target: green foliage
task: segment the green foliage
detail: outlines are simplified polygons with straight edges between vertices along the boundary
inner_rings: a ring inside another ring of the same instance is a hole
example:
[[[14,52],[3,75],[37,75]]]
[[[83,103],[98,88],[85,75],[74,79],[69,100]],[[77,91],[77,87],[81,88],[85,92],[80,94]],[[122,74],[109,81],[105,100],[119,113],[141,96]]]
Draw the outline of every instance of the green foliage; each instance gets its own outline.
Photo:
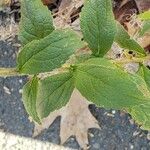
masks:
[[[38,116],[36,106],[37,99],[38,87],[38,83],[39,79],[36,77],[33,78],[33,79],[28,82],[27,83],[23,88],[23,92],[22,97],[23,97],[23,101],[25,108],[28,113],[33,119],[35,121],[40,124],[41,122]]]
[[[140,71],[139,69],[140,74],[145,81],[149,90],[150,90],[150,70],[146,67],[143,65],[140,69]]]
[[[150,128],[150,99],[147,100],[149,101],[142,103],[144,104],[137,105],[133,107],[131,107],[133,108],[127,111],[132,115],[132,116],[135,121],[140,125],[142,126],[140,127],[146,130],[149,130]],[[146,84],[149,91],[150,91],[150,70],[146,67],[142,65],[138,73],[145,81]]]
[[[138,16],[143,22],[142,28],[141,29],[139,33],[140,36],[142,36],[146,33],[149,33],[150,31],[150,10],[149,10],[145,12],[138,15]]]
[[[145,129],[150,129],[150,70],[143,65],[143,62],[149,60],[150,57],[145,54],[144,50],[126,31],[114,18],[112,7],[111,0],[87,0],[84,5],[80,18],[81,22],[81,29],[83,34],[83,38],[87,43],[92,53],[87,52],[79,56],[78,49],[85,47],[85,43],[77,35],[73,30],[55,30],[53,26],[52,16],[46,7],[42,4],[40,0],[22,0],[22,8],[21,12],[22,16],[20,26],[20,38],[22,45],[17,61],[17,73],[35,76],[23,87],[23,102],[28,113],[33,119],[35,121],[40,124],[42,119],[48,116],[52,112],[66,105],[70,98],[74,88],[77,88],[85,98],[99,106],[107,108],[111,108],[128,111],[136,121],[138,123]],[[132,50],[139,54],[141,54],[131,58],[125,57],[121,58],[120,63],[124,62],[128,63],[133,62],[139,63],[141,67],[140,73],[134,74],[129,74],[122,69],[124,65],[120,64],[119,61],[111,60],[108,60],[107,57],[101,59],[111,48],[114,41],[121,47],[128,50]],[[149,25],[145,25],[141,31],[141,35],[145,34],[149,29]],[[148,20],[149,12],[146,13],[139,16],[143,20]],[[0,69],[3,74],[7,73],[11,74],[10,70],[6,71],[4,69]],[[58,74],[46,73],[55,70],[53,69],[58,69]]]
[[[76,80],[76,86],[81,93],[85,97],[90,101],[91,101],[99,106],[102,106],[106,108],[111,108],[120,109],[131,108],[136,105],[142,104],[147,101],[150,100],[150,93],[147,89],[147,87],[144,81],[139,76],[135,75],[131,75],[125,72],[121,69],[119,68],[111,62],[110,61],[103,58],[96,58],[89,60],[85,63],[79,64],[76,70],[76,76],[75,74]]]
[[[150,20],[150,10],[146,11],[145,12],[138,15],[139,18],[143,20]]]
[[[143,37],[143,35],[150,32],[150,20],[147,20],[143,22],[143,24],[142,28],[139,33],[141,37],[142,35]]]
[[[54,29],[52,18],[52,17],[49,10],[42,4],[41,0],[22,0],[21,3],[21,15],[20,32],[19,37],[22,44],[23,45],[25,45],[30,42],[34,40],[38,40],[42,38],[43,38],[51,33]]]
[[[84,7],[82,10],[81,17],[80,22],[81,20],[81,27],[84,38],[84,39],[88,44],[90,48],[95,56],[99,56],[101,57],[105,55],[110,49],[112,45],[116,31],[116,22],[115,22],[112,10],[112,5],[110,0],[87,0],[84,5]]]
[[[35,40],[24,46],[18,56],[18,69],[20,73],[32,74],[36,74],[38,73],[52,71],[53,69],[61,67],[61,65],[65,63],[74,52],[78,49],[84,46],[80,39],[73,31],[67,30],[56,30],[51,33],[51,34],[40,40]]]
[[[135,40],[131,38],[124,28],[120,23],[117,23],[117,33],[115,38],[115,42],[117,42],[121,47],[129,50],[133,50],[141,54],[145,54],[144,51],[144,50]]]
[[[37,100],[37,108],[40,118],[44,118],[46,117],[52,112],[59,109],[64,106],[66,105],[70,98],[74,88],[74,79],[72,74],[68,72],[69,73],[63,73],[56,75],[51,76],[44,79],[39,82],[39,88]]]
[[[149,102],[139,105],[138,105],[132,108],[131,111],[129,111],[135,121],[140,125],[141,125],[141,128],[145,130],[150,130],[150,102],[148,101]]]
[[[101,107],[118,109],[123,110],[127,110],[142,127],[146,129],[150,129],[150,78],[150,70],[143,66],[141,70],[141,75],[136,74],[132,75],[127,73],[111,61],[103,58],[91,58],[94,57],[102,57],[110,50],[113,43],[114,42],[118,43],[122,48],[135,51],[141,55],[146,55],[143,48],[132,38],[129,35],[123,27],[115,21],[112,10],[111,0],[87,0],[83,8],[80,19],[81,23],[81,28],[84,40],[88,43],[88,45],[92,52],[92,57],[90,54],[86,54],[76,57],[77,60],[72,63],[68,67],[68,72],[50,76],[38,81],[38,79],[34,78],[25,85],[23,95],[23,99],[26,109],[29,114],[36,122],[40,123],[40,119],[47,117],[52,112],[66,105],[70,98],[74,88],[77,88],[86,99]],[[73,31],[67,30],[54,30],[51,17],[46,8],[39,2],[40,6],[36,5],[37,1],[33,1],[28,5],[28,0],[23,1],[21,28],[20,33],[23,46],[18,56],[18,69],[20,73],[29,74],[36,74],[51,71],[56,68],[58,68],[68,60],[71,55],[75,53],[77,49],[84,47],[83,43],[77,35]],[[141,35],[148,31],[149,25],[146,23],[141,31]],[[37,10],[43,10],[42,14],[40,19]],[[50,21],[40,24],[43,17],[45,21]],[[29,18],[24,17],[30,12]],[[141,18],[147,18],[147,12],[145,16]],[[36,22],[36,26],[33,26],[33,22]]]

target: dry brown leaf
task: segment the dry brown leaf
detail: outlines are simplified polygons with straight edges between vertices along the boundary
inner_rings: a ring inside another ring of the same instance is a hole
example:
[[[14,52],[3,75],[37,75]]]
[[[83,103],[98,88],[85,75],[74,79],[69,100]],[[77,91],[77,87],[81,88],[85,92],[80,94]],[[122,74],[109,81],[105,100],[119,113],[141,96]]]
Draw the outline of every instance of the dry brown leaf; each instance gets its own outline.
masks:
[[[148,47],[150,44],[150,35],[146,35],[138,39],[138,43],[144,48]]]
[[[139,38],[138,39],[138,34],[135,33],[139,33],[138,32],[140,28],[140,24],[139,20],[135,20],[136,26],[130,22],[126,23],[125,24],[128,30],[129,35],[135,38],[140,45],[144,48],[145,48],[150,45],[150,34],[149,33],[144,35],[145,36],[143,36]]]
[[[0,3],[0,5],[9,5],[11,2],[11,0],[1,0]]]
[[[79,18],[77,19],[71,24],[71,28],[75,31],[80,35],[82,35],[81,29],[80,26],[80,19]]]
[[[54,23],[57,29],[58,28],[69,28],[71,24],[71,13],[72,15],[74,11],[78,10],[78,8],[82,6],[84,1],[85,0],[62,0],[61,5],[60,3],[59,11],[55,14],[56,16],[55,20],[54,18]]]
[[[72,0],[62,0],[61,4],[60,5],[59,10],[61,11],[68,7],[69,7],[72,2]]]
[[[10,6],[11,2],[11,0],[0,0],[0,10],[3,10],[5,7]]]
[[[135,0],[136,3],[138,8],[139,12],[142,12],[147,10],[150,9],[150,0]]]
[[[124,5],[130,1],[131,0],[123,0],[121,3],[119,8],[123,7]]]
[[[132,19],[130,22],[126,22],[124,23],[127,29],[128,33],[131,37],[134,37],[137,32],[138,34],[138,32],[140,28],[140,22],[136,19],[137,20]],[[138,24],[139,24],[139,25],[138,26]]]
[[[53,122],[57,116],[61,116],[60,130],[60,134],[61,144],[62,144],[72,135],[76,137],[76,139],[81,147],[85,149],[87,149],[88,141],[88,129],[93,128],[100,128],[97,121],[92,115],[89,110],[88,107],[90,103],[82,96],[78,90],[74,90],[74,91],[69,102],[66,106],[61,109],[50,114],[50,116],[49,116],[43,120],[43,124],[41,125],[35,125],[34,136],[36,136],[44,130],[44,129],[49,127]]]

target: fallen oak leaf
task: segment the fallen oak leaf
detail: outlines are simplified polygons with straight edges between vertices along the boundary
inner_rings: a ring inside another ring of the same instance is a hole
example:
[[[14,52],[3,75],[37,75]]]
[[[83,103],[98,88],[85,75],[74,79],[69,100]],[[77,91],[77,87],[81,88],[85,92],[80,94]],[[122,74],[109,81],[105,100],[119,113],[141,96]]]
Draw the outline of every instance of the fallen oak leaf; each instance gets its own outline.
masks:
[[[132,21],[131,19],[131,22],[125,23],[126,26],[128,30],[128,34],[132,37],[136,38],[137,41],[140,46],[141,44],[141,47],[145,48],[149,46],[150,44],[150,33],[149,32],[147,33],[143,36],[139,37],[139,36],[140,35],[136,34],[139,29],[140,31],[140,26],[135,26],[131,24]],[[137,24],[140,24],[139,20],[135,20],[136,25]]]
[[[61,120],[61,127],[60,131],[61,143],[63,144],[70,136],[74,135],[79,143],[80,146],[84,148],[86,148],[86,147],[88,143],[88,137],[87,133],[89,128],[100,128],[97,121],[92,115],[89,110],[88,107],[90,103],[82,96],[78,90],[74,90],[73,94],[72,94],[70,102],[68,104],[63,112],[63,114]]]
[[[139,12],[143,12],[150,9],[150,1],[148,0],[134,0],[138,8]]]
[[[61,116],[60,130],[60,134],[61,144],[65,143],[66,140],[72,135],[76,137],[76,139],[81,147],[85,149],[87,149],[88,145],[88,135],[87,133],[89,128],[96,128],[100,129],[100,128],[97,121],[92,115],[89,110],[88,107],[91,103],[90,103],[81,95],[79,91],[75,89],[68,104],[64,107],[59,110],[55,111],[48,116],[47,118],[43,119],[43,121],[42,125],[39,125],[35,124],[34,133],[33,135],[34,137],[41,133],[43,130],[49,128],[50,125],[52,124],[56,117]]]
[[[119,8],[119,9],[128,3],[130,0],[123,0],[120,5]]]
[[[72,22],[71,21],[72,17],[71,19],[71,15],[83,5],[84,1],[85,0],[62,0],[60,5],[59,8],[58,12],[55,14],[53,15],[56,16],[54,20],[55,27],[58,28],[69,28]]]

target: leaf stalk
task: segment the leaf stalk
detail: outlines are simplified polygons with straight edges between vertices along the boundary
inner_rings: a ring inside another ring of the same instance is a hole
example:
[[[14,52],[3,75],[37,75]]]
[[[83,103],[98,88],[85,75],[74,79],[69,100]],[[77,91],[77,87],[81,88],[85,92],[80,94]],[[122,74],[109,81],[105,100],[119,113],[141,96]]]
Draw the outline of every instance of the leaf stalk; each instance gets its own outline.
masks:
[[[15,69],[17,68],[0,68],[0,77],[14,76],[21,76],[21,74]]]

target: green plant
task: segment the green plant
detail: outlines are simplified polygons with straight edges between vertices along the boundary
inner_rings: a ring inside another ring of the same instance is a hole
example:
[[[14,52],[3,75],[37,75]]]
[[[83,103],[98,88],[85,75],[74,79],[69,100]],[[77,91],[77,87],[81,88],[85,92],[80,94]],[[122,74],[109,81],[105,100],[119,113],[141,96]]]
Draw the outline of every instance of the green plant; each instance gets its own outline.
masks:
[[[110,109],[110,108],[127,111],[134,118],[136,122],[140,124],[143,129],[150,130],[150,71],[144,64],[145,62],[150,60],[150,55],[146,53],[142,47],[137,43],[135,39],[131,38],[124,28],[114,18],[112,7],[111,0],[87,0],[85,3],[80,16],[81,26],[84,41],[73,31],[69,29],[56,29],[53,25],[52,17],[48,9],[44,6],[40,0],[22,0],[20,31],[19,37],[22,44],[22,47],[18,55],[17,64],[18,64],[16,69],[11,69],[1,68],[0,71],[1,76],[16,75],[29,75],[30,79],[23,89],[23,103],[28,113],[38,125],[42,123],[42,119],[46,117],[55,110],[59,109],[67,104],[75,87],[85,98],[98,106]],[[111,48],[113,43],[117,43],[120,47],[124,49],[124,54],[130,50],[135,51],[135,56],[126,55],[126,56],[118,60],[108,58],[106,54]],[[131,74],[124,71],[123,66],[125,64],[134,62],[140,64],[139,71],[135,74]],[[80,53],[78,50],[87,46],[91,51],[86,54]],[[146,30],[142,30],[140,36],[144,35]],[[142,17],[144,21],[150,20]]]

